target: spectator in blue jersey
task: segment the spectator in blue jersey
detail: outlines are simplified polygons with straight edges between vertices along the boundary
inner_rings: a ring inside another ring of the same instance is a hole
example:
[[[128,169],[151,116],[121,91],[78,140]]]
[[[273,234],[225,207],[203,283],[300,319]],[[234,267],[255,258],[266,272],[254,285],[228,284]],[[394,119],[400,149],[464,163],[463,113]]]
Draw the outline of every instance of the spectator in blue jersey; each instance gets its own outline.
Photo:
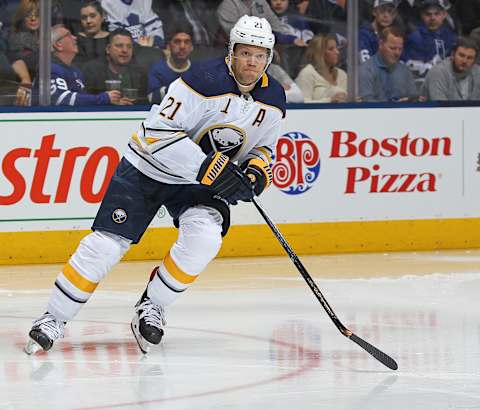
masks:
[[[443,0],[424,0],[421,5],[421,16],[422,22],[415,31],[410,34],[407,39],[402,60],[406,62],[411,71],[419,78],[423,78],[432,66],[449,57],[458,36],[445,21],[447,14],[447,3]]]
[[[118,103],[121,105],[130,105],[136,103],[146,103],[147,75],[144,69],[135,64],[133,60],[133,55],[134,45],[131,33],[125,29],[119,28],[110,33],[105,52],[107,58],[100,58],[86,63],[83,67],[86,89],[90,93],[100,93],[107,90],[107,80],[117,80],[119,83],[119,89],[122,95]]]
[[[418,100],[418,93],[413,76],[408,67],[399,61],[403,50],[404,40],[404,33],[398,26],[390,26],[382,30],[379,34],[379,48],[376,54],[365,62],[360,65],[359,76],[359,93],[362,101],[367,101],[378,102],[383,101],[398,102]]]
[[[124,28],[130,31],[135,42],[142,46],[164,48],[164,34],[163,23],[159,16],[152,10],[152,0],[101,0],[101,5],[106,14],[106,16],[109,26],[109,32],[117,28]]]
[[[121,95],[119,90],[114,90],[97,94],[90,94],[85,92],[84,78],[82,72],[77,68],[71,65],[74,58],[78,51],[78,47],[76,42],[76,38],[64,25],[55,25],[51,31],[51,39],[53,54],[51,69],[51,103],[54,105],[68,105],[72,106],[87,105],[96,105],[119,104]]]
[[[155,103],[160,103],[167,90],[169,85],[180,76],[192,70],[194,66],[189,57],[194,48],[192,40],[193,38],[193,32],[191,26],[185,22],[175,27],[168,36],[167,51],[167,57],[158,61],[151,66],[148,76],[148,97],[150,102]]]
[[[373,21],[362,26],[359,31],[359,39],[358,37],[359,47],[360,61],[363,62],[367,60],[377,52],[378,48],[378,33],[386,27],[391,26],[394,22],[397,14],[396,5],[396,0],[375,0],[373,6],[372,15],[373,13]]]
[[[289,0],[270,0],[270,4],[272,9],[281,21],[291,27],[292,31],[297,38],[302,39],[306,42],[310,41],[313,36],[313,32],[310,27],[308,20],[305,17],[305,13],[309,4],[309,0],[292,0],[293,2],[291,5]],[[292,5],[294,5],[296,10],[293,10]]]

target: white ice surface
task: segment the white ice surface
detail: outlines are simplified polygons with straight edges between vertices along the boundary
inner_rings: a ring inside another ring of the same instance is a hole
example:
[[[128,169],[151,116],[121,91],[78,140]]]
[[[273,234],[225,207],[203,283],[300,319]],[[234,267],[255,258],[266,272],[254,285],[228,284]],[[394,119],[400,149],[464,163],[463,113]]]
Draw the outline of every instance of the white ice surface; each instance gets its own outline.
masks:
[[[1,290],[0,295],[0,409],[50,410],[137,409],[242,409],[294,410],[299,409],[353,410],[480,410],[480,274],[453,273],[395,278],[351,279],[315,279],[341,321],[357,334],[395,358],[399,365],[399,371],[392,371],[383,366],[352,342],[340,334],[307,287],[301,285],[302,279],[279,277],[275,288],[255,285],[267,281],[262,275],[247,286],[240,281],[229,288],[193,287],[167,311],[168,328],[163,344],[145,357],[139,352],[128,325],[139,293],[98,291],[73,322],[68,324],[66,337],[55,345],[49,353],[30,357],[21,352],[31,320],[43,312],[49,293],[44,290]]]

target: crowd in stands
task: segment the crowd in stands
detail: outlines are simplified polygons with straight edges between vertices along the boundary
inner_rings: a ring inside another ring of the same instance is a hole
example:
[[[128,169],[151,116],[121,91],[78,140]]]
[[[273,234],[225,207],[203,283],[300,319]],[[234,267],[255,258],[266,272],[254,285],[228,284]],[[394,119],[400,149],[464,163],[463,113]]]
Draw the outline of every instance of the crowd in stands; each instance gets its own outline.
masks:
[[[201,69],[202,60],[225,57],[229,31],[243,14],[267,18],[276,36],[274,59],[267,72],[282,84],[286,92],[287,102],[324,103],[342,103],[347,101],[347,0],[51,0],[51,105],[124,105],[157,103],[161,101],[170,83],[189,70]],[[359,94],[354,101],[391,102],[441,100],[480,100],[480,71],[478,54],[480,42],[480,0],[359,0]],[[0,0],[0,105],[38,105],[38,83],[40,16],[40,0]]]

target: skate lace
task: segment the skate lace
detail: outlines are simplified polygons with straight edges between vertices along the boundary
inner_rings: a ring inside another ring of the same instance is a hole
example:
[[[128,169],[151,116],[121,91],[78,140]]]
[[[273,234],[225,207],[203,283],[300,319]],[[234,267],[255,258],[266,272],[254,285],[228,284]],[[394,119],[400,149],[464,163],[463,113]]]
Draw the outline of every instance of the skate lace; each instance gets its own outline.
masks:
[[[161,328],[166,325],[165,313],[163,307],[153,304],[150,299],[146,299],[136,307],[137,314],[139,312],[139,319],[144,319],[146,324],[159,328]]]
[[[38,328],[45,334],[46,334],[49,339],[53,341],[59,338],[64,338],[64,323],[56,320],[55,316],[51,314],[46,314],[41,317],[33,322],[33,326]]]

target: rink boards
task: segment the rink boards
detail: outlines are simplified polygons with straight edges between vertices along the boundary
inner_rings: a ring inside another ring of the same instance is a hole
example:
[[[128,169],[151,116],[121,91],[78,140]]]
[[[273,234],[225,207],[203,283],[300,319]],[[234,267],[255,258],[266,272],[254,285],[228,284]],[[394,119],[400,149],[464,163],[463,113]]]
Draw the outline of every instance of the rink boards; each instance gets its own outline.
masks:
[[[443,249],[480,247],[480,179],[479,164],[480,142],[476,130],[480,108],[475,107],[423,108],[324,109],[289,109],[283,133],[279,140],[273,166],[274,186],[261,198],[264,208],[299,253],[316,253]],[[0,263],[31,263],[64,261],[88,231],[110,178],[131,134],[136,130],[146,113],[137,111],[111,112],[0,113],[0,242]],[[232,209],[232,227],[221,250],[221,256],[279,255],[282,251],[252,205],[242,204]],[[132,248],[126,259],[162,258],[177,235],[170,219],[162,207],[140,244]]]

